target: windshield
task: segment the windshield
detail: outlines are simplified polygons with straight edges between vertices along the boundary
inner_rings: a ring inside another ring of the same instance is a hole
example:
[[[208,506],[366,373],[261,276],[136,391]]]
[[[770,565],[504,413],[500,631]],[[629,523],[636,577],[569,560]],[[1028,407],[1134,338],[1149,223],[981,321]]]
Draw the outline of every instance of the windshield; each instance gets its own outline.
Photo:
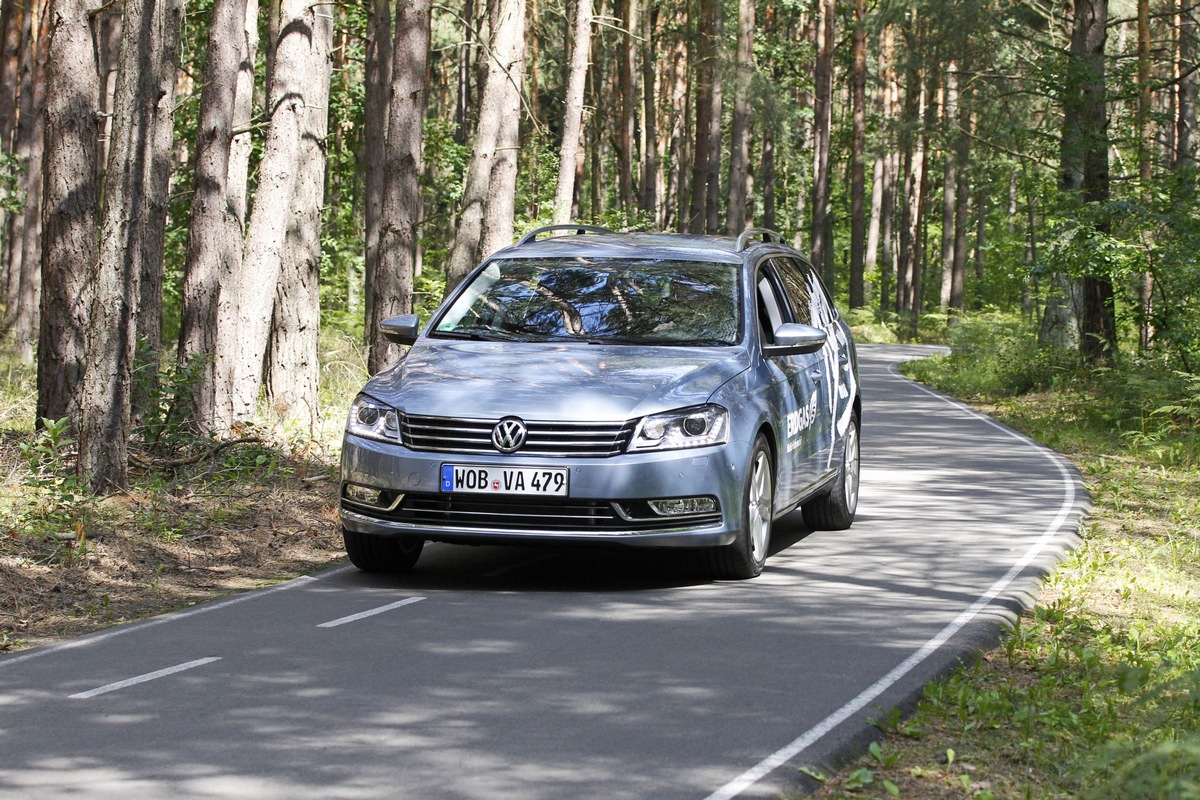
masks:
[[[441,316],[433,335],[540,341],[578,340],[593,343],[717,346],[736,344],[741,327],[737,264],[656,260],[574,258],[570,259],[512,259],[492,261]]]

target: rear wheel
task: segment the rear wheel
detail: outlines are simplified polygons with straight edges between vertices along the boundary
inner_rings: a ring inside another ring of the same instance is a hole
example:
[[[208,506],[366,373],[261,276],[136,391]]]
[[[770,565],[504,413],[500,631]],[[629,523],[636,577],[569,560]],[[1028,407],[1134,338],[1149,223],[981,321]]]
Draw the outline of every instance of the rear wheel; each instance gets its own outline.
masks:
[[[830,492],[805,504],[802,513],[807,525],[818,530],[846,530],[852,525],[855,516],[859,491],[859,418],[854,414],[843,438],[843,456],[838,476]]]
[[[743,500],[743,525],[735,541],[730,545],[712,548],[706,552],[708,573],[715,579],[746,579],[758,576],[763,568],[770,542],[774,492],[774,485],[770,451],[764,437],[760,436],[756,442],[747,471]]]
[[[359,533],[343,528],[343,537],[346,551],[353,565],[363,571],[381,573],[401,573],[410,570],[419,559],[425,540],[417,538],[391,537]]]

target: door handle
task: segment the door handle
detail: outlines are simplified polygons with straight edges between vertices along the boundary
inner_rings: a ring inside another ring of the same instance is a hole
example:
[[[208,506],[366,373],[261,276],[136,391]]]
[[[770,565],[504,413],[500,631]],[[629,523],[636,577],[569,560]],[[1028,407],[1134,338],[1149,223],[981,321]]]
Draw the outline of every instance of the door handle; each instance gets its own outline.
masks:
[[[814,369],[809,372],[810,379],[811,377],[816,383],[820,383],[823,378],[823,374],[822,370],[818,369]]]

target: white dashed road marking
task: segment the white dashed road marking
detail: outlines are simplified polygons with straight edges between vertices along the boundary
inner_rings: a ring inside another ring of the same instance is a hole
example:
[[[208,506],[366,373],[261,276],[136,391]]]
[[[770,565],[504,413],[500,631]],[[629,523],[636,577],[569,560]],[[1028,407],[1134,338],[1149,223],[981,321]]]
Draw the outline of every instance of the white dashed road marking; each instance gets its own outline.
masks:
[[[425,597],[411,597],[403,600],[399,601],[376,608],[323,623],[316,626],[319,628],[330,628],[353,622],[398,608],[404,606],[419,602],[426,599]]]
[[[150,681],[221,660],[219,657],[209,657],[192,661],[135,677],[87,691],[70,695],[71,698],[85,699]]]

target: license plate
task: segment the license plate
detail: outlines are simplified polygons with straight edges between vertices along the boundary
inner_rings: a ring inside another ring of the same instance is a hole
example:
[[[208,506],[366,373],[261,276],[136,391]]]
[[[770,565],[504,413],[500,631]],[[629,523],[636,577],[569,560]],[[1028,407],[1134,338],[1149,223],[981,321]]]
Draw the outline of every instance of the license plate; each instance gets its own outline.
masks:
[[[567,496],[569,469],[561,468],[500,467],[491,466],[443,464],[441,470],[441,491],[447,493],[560,496]]]

